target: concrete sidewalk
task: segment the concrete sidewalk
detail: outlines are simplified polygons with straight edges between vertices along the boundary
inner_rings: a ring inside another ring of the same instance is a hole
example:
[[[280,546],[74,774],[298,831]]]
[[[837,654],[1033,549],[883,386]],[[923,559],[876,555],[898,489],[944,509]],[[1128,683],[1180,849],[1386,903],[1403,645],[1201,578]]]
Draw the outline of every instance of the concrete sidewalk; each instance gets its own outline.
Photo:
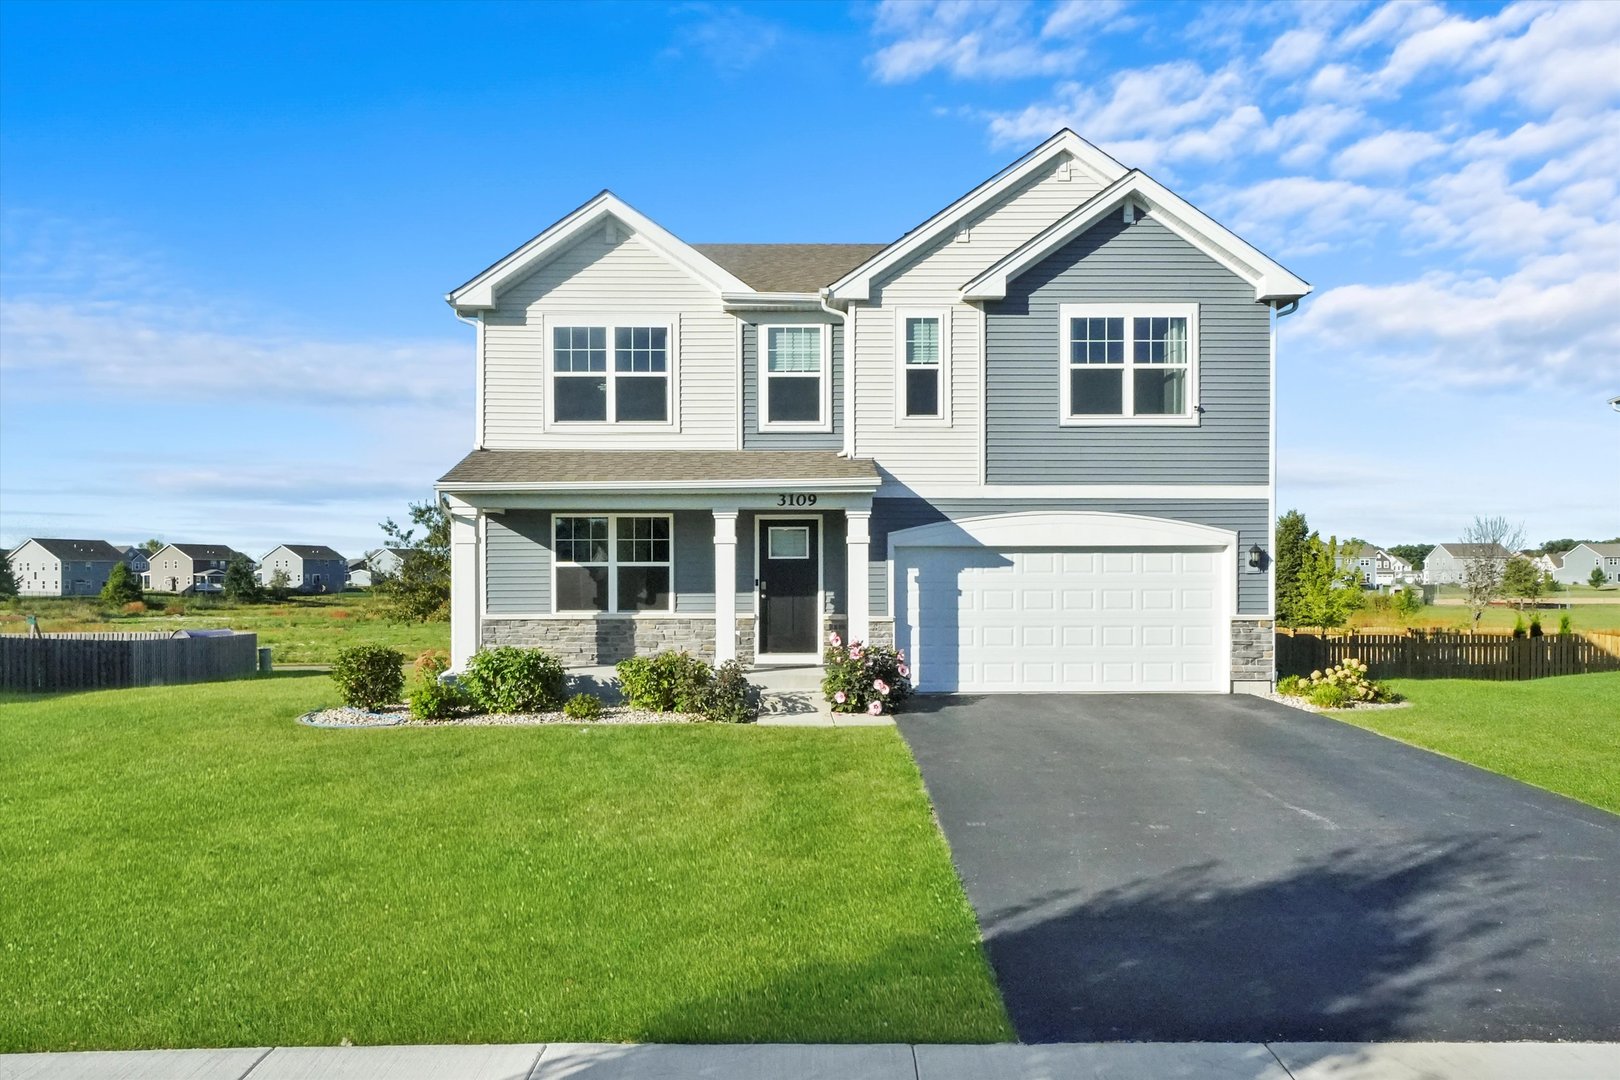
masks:
[[[0,1080],[1105,1080],[1529,1080],[1607,1080],[1620,1075],[1620,1043],[1111,1043],[1020,1045],[636,1045],[559,1043],[469,1046],[335,1047],[254,1048],[0,1055]]]

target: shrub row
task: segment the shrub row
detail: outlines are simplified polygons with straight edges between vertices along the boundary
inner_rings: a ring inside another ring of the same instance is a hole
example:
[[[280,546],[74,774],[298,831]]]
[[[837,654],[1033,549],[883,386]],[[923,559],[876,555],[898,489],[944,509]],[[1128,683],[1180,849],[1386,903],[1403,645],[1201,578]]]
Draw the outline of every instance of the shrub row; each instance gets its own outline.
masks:
[[[665,651],[649,657],[634,657],[620,662],[615,668],[628,705],[632,708],[663,713],[674,712],[699,715],[713,723],[748,723],[757,715],[757,693],[744,675],[741,665],[736,660],[726,661],[716,670],[702,660],[685,652]]]

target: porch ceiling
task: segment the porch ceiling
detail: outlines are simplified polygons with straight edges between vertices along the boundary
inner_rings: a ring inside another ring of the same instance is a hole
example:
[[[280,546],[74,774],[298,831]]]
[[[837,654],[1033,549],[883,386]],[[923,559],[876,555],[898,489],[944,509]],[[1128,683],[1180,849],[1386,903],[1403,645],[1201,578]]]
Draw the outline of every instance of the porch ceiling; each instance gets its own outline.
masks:
[[[872,460],[845,458],[832,451],[706,451],[480,450],[471,452],[437,482],[439,492],[482,491],[534,491],[575,489],[612,490],[664,489],[673,490],[755,488],[809,484],[842,490],[872,490],[881,482]]]

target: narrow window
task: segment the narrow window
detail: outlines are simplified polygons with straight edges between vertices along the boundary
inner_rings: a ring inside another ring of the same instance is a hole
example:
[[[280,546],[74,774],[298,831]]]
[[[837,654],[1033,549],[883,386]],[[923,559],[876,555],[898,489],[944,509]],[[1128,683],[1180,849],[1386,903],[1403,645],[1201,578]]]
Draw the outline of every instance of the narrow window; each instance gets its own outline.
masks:
[[[664,327],[615,327],[615,420],[622,421],[663,422],[668,420],[668,329]]]
[[[1076,416],[1118,416],[1124,414],[1124,318],[1073,318],[1069,320],[1070,364],[1069,397],[1069,414]]]
[[[1187,368],[1189,360],[1187,319],[1183,317],[1154,317],[1134,317],[1133,345],[1134,415],[1178,416],[1185,414]]]
[[[603,612],[609,610],[609,565],[608,520],[607,516],[589,517],[561,516],[555,519],[554,531],[555,587],[555,607],[556,611]]]
[[[904,356],[904,388],[905,416],[909,418],[936,418],[942,416],[941,320],[936,317],[908,317],[904,319],[905,329]]]
[[[823,423],[823,367],[822,328],[818,326],[778,326],[763,328],[766,336],[765,405],[764,421],[768,425],[819,425]]]
[[[606,327],[557,327],[553,329],[554,417],[557,422],[601,422],[607,419],[607,384]]]
[[[663,516],[622,516],[615,519],[616,533],[615,571],[617,579],[617,610],[621,612],[666,611],[670,609],[671,583],[670,518]]]

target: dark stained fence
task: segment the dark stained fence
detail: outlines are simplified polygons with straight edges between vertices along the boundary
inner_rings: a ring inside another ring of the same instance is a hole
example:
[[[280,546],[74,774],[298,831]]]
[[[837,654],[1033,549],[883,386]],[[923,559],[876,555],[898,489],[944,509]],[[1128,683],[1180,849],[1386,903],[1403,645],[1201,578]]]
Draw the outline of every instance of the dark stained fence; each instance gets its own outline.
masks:
[[[102,633],[26,635],[14,634],[0,635],[0,688],[33,692],[103,689],[165,685],[244,677],[254,673],[258,666],[256,634],[227,632],[192,635],[181,633]]]
[[[1354,657],[1368,664],[1373,678],[1462,678],[1505,681],[1620,670],[1620,635],[1593,633],[1518,639],[1508,635],[1423,632],[1327,636],[1278,630],[1276,640],[1277,675],[1305,675]]]

